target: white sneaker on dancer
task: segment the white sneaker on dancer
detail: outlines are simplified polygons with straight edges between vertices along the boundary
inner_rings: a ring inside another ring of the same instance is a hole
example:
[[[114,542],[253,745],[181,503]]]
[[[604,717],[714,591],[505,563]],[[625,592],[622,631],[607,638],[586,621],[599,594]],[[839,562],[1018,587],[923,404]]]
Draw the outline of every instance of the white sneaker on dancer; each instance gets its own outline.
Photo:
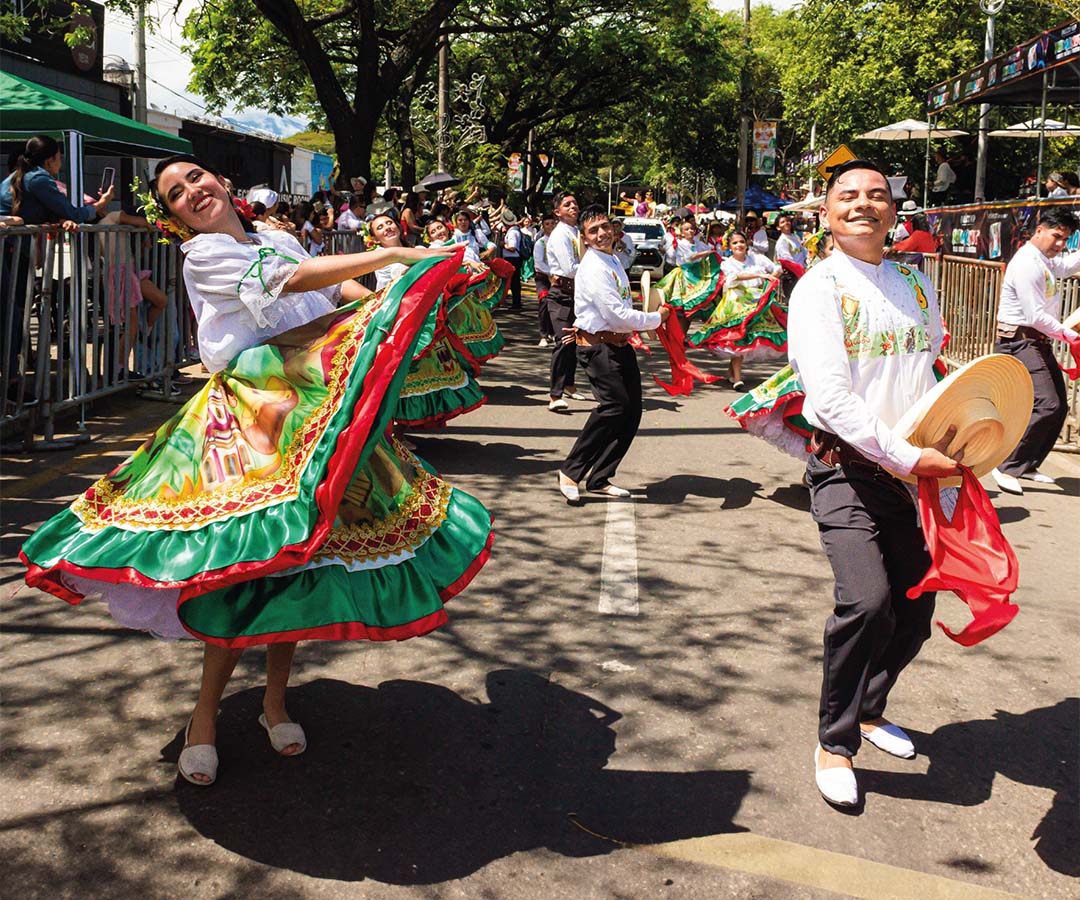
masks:
[[[1056,484],[1056,480],[1052,477],[1044,474],[1036,470],[1035,472],[1029,473],[1021,477],[1027,480],[1042,484],[1047,484],[1051,485]]]
[[[569,409],[569,404],[561,398],[555,398],[550,400],[548,407],[549,411],[556,412],[561,412]]]
[[[891,723],[878,726],[871,726],[867,731],[860,725],[860,733],[862,738],[884,752],[902,759],[913,759],[916,755],[915,746],[908,735],[899,727]]]
[[[1001,472],[996,468],[991,472],[994,481],[1001,490],[1008,493],[1019,495],[1023,495],[1023,489],[1016,477]]]
[[[830,803],[837,806],[848,807],[857,805],[859,800],[858,785],[853,769],[841,766],[825,768],[820,768],[820,756],[825,752],[819,743],[815,748],[814,753],[815,778],[817,787],[823,798]]]
[[[566,392],[565,396],[572,400],[579,401],[585,401],[591,399],[587,396],[576,390]]]
[[[580,500],[580,492],[577,484],[569,481],[568,477],[559,470],[558,477],[558,482],[559,490],[569,503],[578,503]]]
[[[631,498],[631,491],[610,483],[600,488],[589,489],[590,493],[603,494],[615,498]]]

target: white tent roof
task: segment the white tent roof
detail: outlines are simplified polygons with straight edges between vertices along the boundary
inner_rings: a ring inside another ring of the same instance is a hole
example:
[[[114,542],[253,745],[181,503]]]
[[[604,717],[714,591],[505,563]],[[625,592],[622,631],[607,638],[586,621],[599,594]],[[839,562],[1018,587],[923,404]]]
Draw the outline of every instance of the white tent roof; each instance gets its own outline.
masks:
[[[964,136],[968,133],[960,130],[935,128],[930,132],[930,124],[921,120],[905,119],[898,122],[875,129],[859,135],[854,139],[869,140],[909,140],[920,139],[925,140],[928,136],[935,139]]]
[[[1042,129],[1043,120],[1038,117],[1017,123],[1004,129],[1000,129],[988,132],[990,136],[1001,137],[1038,138]],[[1063,122],[1051,119],[1045,119],[1045,133],[1047,137],[1075,137],[1080,136],[1080,126],[1074,125],[1067,125]]]

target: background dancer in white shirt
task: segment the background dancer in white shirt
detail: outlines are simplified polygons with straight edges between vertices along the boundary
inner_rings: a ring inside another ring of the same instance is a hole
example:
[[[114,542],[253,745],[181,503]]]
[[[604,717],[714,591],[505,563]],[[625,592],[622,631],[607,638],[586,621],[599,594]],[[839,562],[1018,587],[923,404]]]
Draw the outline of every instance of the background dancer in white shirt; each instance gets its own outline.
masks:
[[[1052,339],[1074,342],[1080,335],[1060,322],[1061,308],[1060,280],[1080,272],[1080,250],[1064,255],[1062,251],[1073,232],[1080,229],[1080,221],[1071,210],[1058,207],[1042,211],[1034,236],[1016,252],[1006,268],[999,301],[996,352],[1014,355],[1023,362],[1031,375],[1034,388],[1034,404],[1028,428],[1012,453],[992,474],[1000,489],[1015,494],[1022,494],[1021,478],[1041,483],[1054,484],[1053,478],[1040,472],[1039,468],[1053,448],[1067,415],[1067,393],[1063,377],[1052,351]]]
[[[579,393],[575,385],[576,359],[574,344],[565,343],[560,339],[574,323],[575,278],[578,266],[578,254],[577,247],[579,206],[573,194],[563,192],[555,197],[554,212],[559,221],[547,239],[546,257],[551,285],[547,298],[549,314],[556,341],[551,363],[550,397],[548,407],[549,411],[560,412],[569,408],[564,396],[574,400],[586,400],[586,396]]]
[[[780,233],[775,246],[775,258],[777,262],[784,260],[795,263],[805,269],[807,265],[807,251],[799,237],[794,234],[791,219],[787,216],[780,216],[777,222],[777,226]]]
[[[535,241],[533,250],[534,272],[534,280],[538,301],[538,321],[540,336],[539,347],[547,347],[555,343],[558,339],[555,335],[547,300],[547,295],[551,288],[550,273],[546,257],[547,241],[558,221],[553,213],[545,213],[541,220],[541,232]]]
[[[577,502],[580,498],[578,483],[585,478],[587,490],[615,497],[630,497],[630,492],[611,483],[618,465],[630,447],[639,425],[642,412],[641,378],[634,349],[627,343],[632,332],[655,329],[668,318],[671,310],[667,305],[658,312],[645,313],[633,309],[628,278],[621,264],[612,252],[614,231],[607,213],[600,206],[588,207],[581,215],[580,223],[586,251],[576,273],[574,340],[579,363],[587,373],[598,403],[559,472],[559,489],[569,502]]]
[[[883,751],[907,759],[916,753],[908,735],[884,718],[885,704],[896,680],[930,634],[934,595],[909,600],[905,592],[925,574],[930,562],[911,493],[890,471],[934,478],[958,474],[958,463],[941,452],[955,434],[951,428],[939,449],[915,447],[892,429],[902,414],[937,383],[932,368],[942,343],[942,326],[935,293],[926,278],[883,259],[884,243],[897,218],[888,181],[876,164],[856,159],[837,168],[829,181],[821,219],[836,241],[834,252],[797,283],[790,302],[789,358],[805,389],[803,414],[815,431],[807,473],[812,495],[812,512],[835,577],[835,607],[825,626],[822,688],[814,776],[824,799],[839,806],[857,805],[860,795],[851,762],[864,737]]]

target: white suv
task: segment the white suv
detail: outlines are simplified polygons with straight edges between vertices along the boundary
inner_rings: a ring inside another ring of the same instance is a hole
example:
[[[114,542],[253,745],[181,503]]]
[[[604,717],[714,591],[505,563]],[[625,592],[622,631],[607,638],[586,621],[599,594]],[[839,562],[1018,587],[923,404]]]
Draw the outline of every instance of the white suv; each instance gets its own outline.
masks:
[[[639,278],[647,270],[654,281],[662,277],[664,273],[665,241],[665,229],[661,220],[650,218],[628,217],[623,220],[623,232],[631,238],[636,252],[628,273],[631,278]]]

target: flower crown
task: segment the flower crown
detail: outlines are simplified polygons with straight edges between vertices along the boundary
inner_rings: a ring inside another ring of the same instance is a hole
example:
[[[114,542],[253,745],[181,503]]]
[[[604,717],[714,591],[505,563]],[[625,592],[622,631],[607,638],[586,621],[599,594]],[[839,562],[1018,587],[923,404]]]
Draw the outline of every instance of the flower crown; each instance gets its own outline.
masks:
[[[139,189],[141,185],[140,179],[136,176],[130,187],[133,194],[139,202],[138,207],[148,222],[157,228],[163,235],[159,238],[159,243],[169,243],[173,240],[185,242],[193,238],[196,232],[167,213],[162,207],[152,186],[146,192],[140,193]],[[233,197],[231,203],[238,216],[250,222],[255,219],[255,214],[249,203],[244,199]]]
[[[158,242],[169,244],[173,240],[184,242],[191,239],[196,234],[193,230],[182,224],[166,213],[160,205],[153,189],[149,188],[144,192],[140,192],[141,180],[136,176],[130,187],[138,202],[138,208],[150,224],[157,228],[161,235]]]
[[[362,238],[365,250],[377,249],[380,245],[371,230],[370,223],[364,220],[357,228],[357,232]]]

